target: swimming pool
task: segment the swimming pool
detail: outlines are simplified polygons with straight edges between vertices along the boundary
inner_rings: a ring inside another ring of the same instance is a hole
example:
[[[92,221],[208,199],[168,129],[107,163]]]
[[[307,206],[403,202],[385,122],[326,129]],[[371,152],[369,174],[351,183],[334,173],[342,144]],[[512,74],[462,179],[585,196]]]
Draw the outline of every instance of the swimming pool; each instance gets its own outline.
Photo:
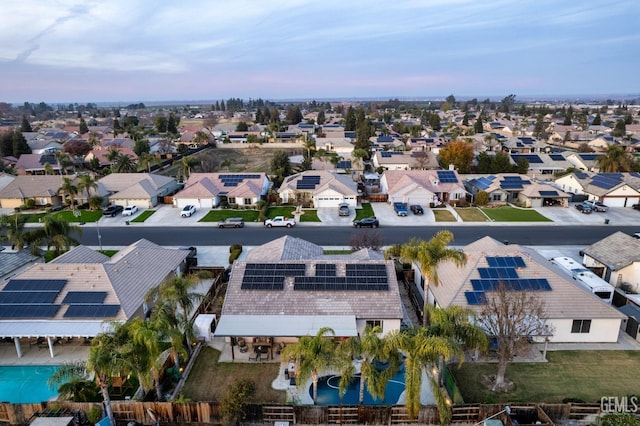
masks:
[[[369,394],[366,384],[363,405],[396,405],[401,395],[405,391],[404,370],[402,366],[400,371],[390,379],[386,386],[384,399],[375,399]],[[336,405],[340,404],[339,391],[338,393],[340,376],[334,375],[321,377],[318,382],[318,395],[317,400],[319,405]],[[349,405],[358,405],[360,382],[360,377],[358,374],[355,379],[350,383],[342,399],[342,404]],[[310,396],[313,397],[313,389],[311,384],[309,391]]]
[[[54,390],[47,385],[47,381],[52,374],[57,370],[58,366],[0,366],[0,401],[14,403],[37,403],[49,400],[57,395],[57,385]]]

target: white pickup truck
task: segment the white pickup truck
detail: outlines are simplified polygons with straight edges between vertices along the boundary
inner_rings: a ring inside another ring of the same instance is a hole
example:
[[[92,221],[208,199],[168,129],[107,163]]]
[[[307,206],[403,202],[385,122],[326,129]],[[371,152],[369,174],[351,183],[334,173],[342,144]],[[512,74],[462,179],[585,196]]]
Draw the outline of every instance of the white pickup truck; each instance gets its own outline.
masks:
[[[277,216],[271,219],[267,219],[264,223],[264,225],[270,228],[273,227],[285,227],[290,228],[296,224],[295,220],[290,218],[286,218],[283,216]]]

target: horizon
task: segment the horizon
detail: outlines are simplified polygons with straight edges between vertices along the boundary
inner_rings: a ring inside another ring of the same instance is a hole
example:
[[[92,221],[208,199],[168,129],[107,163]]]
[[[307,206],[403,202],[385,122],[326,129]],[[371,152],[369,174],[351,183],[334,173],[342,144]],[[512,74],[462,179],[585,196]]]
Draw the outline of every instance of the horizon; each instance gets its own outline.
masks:
[[[0,101],[19,104],[32,99],[44,103],[131,102],[158,102],[238,98],[287,99],[381,99],[459,96],[500,99],[514,93],[521,99],[549,96],[571,98],[584,96],[606,98],[613,94],[640,93],[640,80],[636,75],[639,64],[637,18],[640,14],[640,1],[620,0],[605,4],[595,0],[569,0],[559,3],[552,0],[492,0],[480,3],[473,0],[396,0],[391,7],[385,1],[349,2],[338,0],[313,1],[241,0],[215,3],[188,0],[175,4],[150,0],[101,2],[96,0],[6,0],[3,4],[4,19],[0,35]]]

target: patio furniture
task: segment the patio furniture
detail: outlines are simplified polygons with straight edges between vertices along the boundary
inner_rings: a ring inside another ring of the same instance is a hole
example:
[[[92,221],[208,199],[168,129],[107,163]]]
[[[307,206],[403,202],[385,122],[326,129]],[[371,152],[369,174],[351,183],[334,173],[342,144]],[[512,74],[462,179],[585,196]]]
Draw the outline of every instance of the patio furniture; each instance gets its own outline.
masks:
[[[267,353],[260,353],[258,356],[260,361],[269,361],[269,354]]]
[[[251,361],[258,361],[259,354],[257,352],[252,355],[249,355],[249,356],[248,360]]]

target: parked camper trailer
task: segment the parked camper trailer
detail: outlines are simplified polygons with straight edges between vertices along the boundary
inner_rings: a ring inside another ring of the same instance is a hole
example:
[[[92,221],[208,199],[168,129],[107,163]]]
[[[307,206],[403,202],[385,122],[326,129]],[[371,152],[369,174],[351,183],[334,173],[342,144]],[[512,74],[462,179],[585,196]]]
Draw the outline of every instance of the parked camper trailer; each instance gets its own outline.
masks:
[[[566,272],[570,274],[576,282],[580,284],[584,288],[597,296],[605,302],[611,304],[615,289],[607,282],[586,268],[578,261],[572,258],[566,257],[556,257],[551,259],[552,263],[558,266]]]

